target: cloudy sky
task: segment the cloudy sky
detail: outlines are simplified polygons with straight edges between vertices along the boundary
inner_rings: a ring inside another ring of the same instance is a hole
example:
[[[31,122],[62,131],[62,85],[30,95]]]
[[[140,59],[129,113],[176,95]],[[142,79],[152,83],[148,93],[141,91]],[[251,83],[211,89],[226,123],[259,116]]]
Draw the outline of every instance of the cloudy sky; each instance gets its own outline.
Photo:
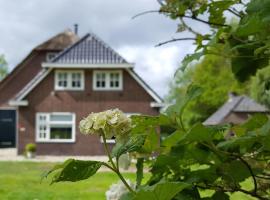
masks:
[[[154,47],[158,43],[175,37],[176,26],[175,22],[161,15],[155,14],[150,14],[139,17],[135,19],[130,19],[135,15],[141,12],[149,10],[157,10],[159,6],[156,0],[70,0],[11,0],[0,0],[0,25],[1,29],[0,46],[0,54],[4,54],[11,70],[36,46],[40,43],[67,28],[73,28],[74,23],[79,23],[79,35],[81,36],[90,31],[95,33],[117,51],[130,62],[136,63],[135,70],[158,94],[164,97],[168,91],[168,83],[172,79],[174,71],[178,67],[181,60],[186,54],[192,52],[193,48],[191,42],[187,42],[175,43],[160,47]]]

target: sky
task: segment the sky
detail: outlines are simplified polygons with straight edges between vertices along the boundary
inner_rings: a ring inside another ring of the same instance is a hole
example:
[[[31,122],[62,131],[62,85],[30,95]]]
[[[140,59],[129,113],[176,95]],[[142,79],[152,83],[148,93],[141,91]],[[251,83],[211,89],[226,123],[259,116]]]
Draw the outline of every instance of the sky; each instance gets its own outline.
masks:
[[[133,16],[144,11],[151,10],[156,10],[160,7],[156,0],[61,0],[11,0],[0,0],[0,25],[1,29],[0,46],[0,54],[4,54],[11,70],[36,46],[58,33],[63,31],[68,28],[72,29],[75,23],[79,24],[79,35],[82,36],[90,31],[95,33],[127,60],[135,64],[135,70],[160,96],[164,97],[168,92],[169,82],[173,79],[173,75],[185,55],[193,51],[194,47],[190,41],[179,42],[159,47],[154,46],[160,42],[165,41],[177,36],[177,22],[166,17],[155,13],[141,16],[132,20]]]

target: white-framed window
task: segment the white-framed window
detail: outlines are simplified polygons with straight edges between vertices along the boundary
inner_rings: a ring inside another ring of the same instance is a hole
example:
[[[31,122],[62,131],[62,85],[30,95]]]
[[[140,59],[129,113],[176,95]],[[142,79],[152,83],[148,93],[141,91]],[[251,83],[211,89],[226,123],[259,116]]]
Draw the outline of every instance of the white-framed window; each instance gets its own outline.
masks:
[[[75,114],[73,113],[37,113],[36,116],[36,141],[39,142],[75,142]]]
[[[46,54],[46,61],[50,61],[56,57],[57,53],[55,52],[50,52]]]
[[[84,71],[78,71],[56,70],[55,73],[55,90],[84,90]]]
[[[105,70],[94,70],[93,75],[93,90],[122,90],[123,88],[123,80],[122,71],[120,70],[109,70],[111,71]]]

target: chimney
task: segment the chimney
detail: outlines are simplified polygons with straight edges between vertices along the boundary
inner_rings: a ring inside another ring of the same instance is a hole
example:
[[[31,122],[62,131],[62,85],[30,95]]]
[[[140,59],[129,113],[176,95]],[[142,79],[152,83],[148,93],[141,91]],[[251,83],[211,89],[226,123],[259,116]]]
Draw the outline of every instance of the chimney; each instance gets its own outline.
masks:
[[[235,96],[236,98],[237,94],[236,92],[230,92],[228,93],[229,101],[231,101]]]
[[[74,32],[77,36],[78,34],[78,24],[74,24]]]

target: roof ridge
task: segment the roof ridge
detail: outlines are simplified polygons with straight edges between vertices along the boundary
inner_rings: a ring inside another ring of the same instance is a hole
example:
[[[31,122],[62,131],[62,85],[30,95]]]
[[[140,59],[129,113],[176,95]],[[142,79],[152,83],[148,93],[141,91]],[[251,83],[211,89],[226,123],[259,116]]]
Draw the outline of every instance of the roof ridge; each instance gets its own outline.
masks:
[[[112,51],[116,56],[120,57],[121,61],[128,63],[126,59],[122,56],[109,45],[102,39],[94,33],[92,31],[88,31],[90,32],[88,33],[100,42],[108,49]]]
[[[239,96],[235,96],[235,97],[239,97],[239,99],[232,108],[231,111],[233,111],[243,100],[245,96],[243,95]]]
[[[88,33],[76,42],[73,44],[72,44],[56,55],[57,56],[48,62],[52,63],[56,61],[62,56],[67,53],[74,47],[78,45],[87,38],[90,34]]]

